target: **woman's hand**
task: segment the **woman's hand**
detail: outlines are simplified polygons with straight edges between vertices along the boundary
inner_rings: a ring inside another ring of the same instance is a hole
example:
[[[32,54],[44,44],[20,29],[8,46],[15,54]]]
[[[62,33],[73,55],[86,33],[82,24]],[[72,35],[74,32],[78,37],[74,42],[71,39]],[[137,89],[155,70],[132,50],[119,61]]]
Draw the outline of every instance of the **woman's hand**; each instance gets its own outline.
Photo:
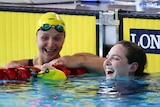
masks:
[[[79,57],[75,56],[70,56],[66,55],[68,56],[64,56],[57,59],[51,61],[50,64],[51,65],[60,66],[64,66],[70,68],[80,68],[81,67],[81,63],[84,61],[84,57],[82,56],[77,56]]]
[[[55,69],[55,67],[53,67],[50,63],[46,63],[42,65],[37,65],[33,66],[43,71],[45,71],[47,69],[51,70],[49,69]]]

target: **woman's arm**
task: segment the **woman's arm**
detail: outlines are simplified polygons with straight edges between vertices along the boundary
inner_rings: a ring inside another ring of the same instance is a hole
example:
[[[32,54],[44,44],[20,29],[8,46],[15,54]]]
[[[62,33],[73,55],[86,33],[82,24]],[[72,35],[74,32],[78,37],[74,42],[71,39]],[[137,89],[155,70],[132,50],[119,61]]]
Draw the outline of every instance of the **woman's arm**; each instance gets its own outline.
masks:
[[[21,60],[16,60],[12,61],[5,65],[7,66],[4,67],[8,68],[22,66],[28,66],[28,63],[29,59],[23,59]]]
[[[91,70],[97,71],[101,73],[104,73],[103,63],[105,59],[106,58],[101,58],[93,54],[87,53],[78,53],[76,54],[75,54],[71,56],[64,56],[50,62],[52,64],[56,65],[60,65],[65,66],[69,68],[85,68]]]

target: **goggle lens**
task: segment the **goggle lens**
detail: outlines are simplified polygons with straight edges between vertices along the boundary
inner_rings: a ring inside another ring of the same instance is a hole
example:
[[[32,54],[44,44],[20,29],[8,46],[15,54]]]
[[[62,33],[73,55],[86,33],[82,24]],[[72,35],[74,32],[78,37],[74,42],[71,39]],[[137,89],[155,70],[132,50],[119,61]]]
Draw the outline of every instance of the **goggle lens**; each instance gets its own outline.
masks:
[[[61,25],[53,25],[47,24],[43,24],[41,28],[40,29],[44,31],[46,31],[52,28],[53,27],[54,28],[59,32],[63,32],[64,30],[63,26]]]
[[[56,25],[55,28],[58,32],[63,32],[64,30],[63,26],[59,25]]]
[[[46,31],[50,29],[51,27],[51,25],[47,24],[43,24],[41,28],[41,30]]]

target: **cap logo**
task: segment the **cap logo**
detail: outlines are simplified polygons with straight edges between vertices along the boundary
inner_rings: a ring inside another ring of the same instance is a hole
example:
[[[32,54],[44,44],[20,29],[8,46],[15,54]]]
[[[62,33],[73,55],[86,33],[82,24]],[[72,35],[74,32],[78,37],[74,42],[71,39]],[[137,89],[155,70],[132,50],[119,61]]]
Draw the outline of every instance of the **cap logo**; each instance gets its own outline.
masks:
[[[56,20],[53,18],[47,18],[50,20]]]

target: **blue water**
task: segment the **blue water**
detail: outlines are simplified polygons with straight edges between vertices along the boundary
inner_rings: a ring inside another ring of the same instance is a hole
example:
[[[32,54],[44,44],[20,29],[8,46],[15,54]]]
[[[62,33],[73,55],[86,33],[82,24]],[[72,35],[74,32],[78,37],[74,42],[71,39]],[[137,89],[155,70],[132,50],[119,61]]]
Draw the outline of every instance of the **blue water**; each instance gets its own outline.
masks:
[[[0,107],[119,107],[117,106],[124,107],[159,107],[160,105],[160,73],[156,73],[149,75],[151,76],[143,80],[139,80],[138,83],[142,84],[146,83],[150,85],[142,87],[143,88],[136,85],[133,90],[129,88],[127,84],[126,83],[133,86],[135,85],[128,82],[120,80],[118,83],[122,90],[128,90],[128,89],[132,92],[123,95],[115,94],[97,94],[98,90],[100,90],[100,86],[107,84],[111,82],[105,81],[104,76],[87,76],[83,75],[75,77],[70,77],[68,80],[64,81],[58,81],[58,82],[42,80],[32,80],[28,82],[16,81],[10,81],[10,83],[9,83],[5,81],[0,81]],[[112,81],[111,83],[112,83],[116,81]]]

